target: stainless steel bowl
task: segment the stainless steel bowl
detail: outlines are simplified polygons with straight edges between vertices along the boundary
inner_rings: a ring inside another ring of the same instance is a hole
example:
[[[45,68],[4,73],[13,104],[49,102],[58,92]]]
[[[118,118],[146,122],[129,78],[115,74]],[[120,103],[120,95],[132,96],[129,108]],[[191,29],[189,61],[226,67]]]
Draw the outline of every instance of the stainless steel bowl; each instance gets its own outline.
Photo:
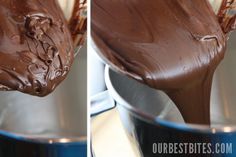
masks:
[[[74,61],[72,68],[67,77],[56,89],[54,92],[47,96],[41,98],[21,93],[16,91],[0,92],[0,156],[3,157],[85,157],[87,150],[86,138],[87,136],[87,106],[87,100],[86,102],[87,94],[87,65],[86,48],[83,48],[77,56]]]
[[[211,98],[211,126],[199,125],[185,124],[179,111],[170,99],[163,92],[153,89],[130,78],[113,71],[107,66],[105,73],[106,84],[109,92],[116,102],[118,107],[121,119],[132,145],[134,145],[139,151],[140,156],[145,157],[163,156],[163,154],[155,154],[152,149],[154,143],[210,143],[213,145],[217,143],[228,143],[232,144],[233,152],[226,154],[215,154],[211,152],[210,154],[181,154],[181,156],[211,156],[234,157],[236,156],[236,107],[235,103],[236,99],[235,93],[236,89],[236,73],[234,68],[236,64],[236,44],[235,46],[236,38],[236,31],[231,37],[228,44],[228,49],[226,53],[225,58],[218,68],[214,76],[213,86]],[[171,156],[171,154],[164,154],[164,156]]]

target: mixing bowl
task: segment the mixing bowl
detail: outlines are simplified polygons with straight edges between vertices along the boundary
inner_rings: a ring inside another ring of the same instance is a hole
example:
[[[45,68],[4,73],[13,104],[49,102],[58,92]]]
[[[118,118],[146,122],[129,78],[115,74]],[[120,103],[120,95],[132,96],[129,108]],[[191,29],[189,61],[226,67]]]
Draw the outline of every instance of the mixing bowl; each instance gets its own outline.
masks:
[[[224,59],[215,72],[212,88],[211,99],[211,126],[201,125],[186,124],[177,108],[165,93],[151,88],[132,79],[112,70],[107,65],[105,72],[105,80],[109,95],[105,96],[106,92],[104,92],[97,96],[97,100],[92,99],[91,103],[96,105],[96,102],[107,102],[105,103],[101,103],[97,113],[102,113],[102,110],[107,110],[116,104],[120,113],[120,117],[131,143],[140,156],[144,157],[171,156],[205,156],[236,157],[236,104],[235,106],[236,99],[235,95],[236,87],[236,73],[234,68],[236,65],[235,57],[236,45],[236,32],[232,34],[228,43],[228,48]],[[186,151],[178,152],[186,143]],[[169,150],[170,146],[178,149],[175,152]],[[96,111],[92,113],[96,116]],[[114,102],[109,100],[114,99]],[[109,101],[111,103],[107,105]]]
[[[25,94],[15,91],[0,91],[0,157],[86,157],[87,147],[86,137],[87,135],[87,113],[86,101],[87,93],[86,87],[87,71],[86,69],[87,65],[86,48],[83,48],[76,57],[72,66],[72,68],[67,77],[56,89],[53,93],[45,97],[38,97]]]

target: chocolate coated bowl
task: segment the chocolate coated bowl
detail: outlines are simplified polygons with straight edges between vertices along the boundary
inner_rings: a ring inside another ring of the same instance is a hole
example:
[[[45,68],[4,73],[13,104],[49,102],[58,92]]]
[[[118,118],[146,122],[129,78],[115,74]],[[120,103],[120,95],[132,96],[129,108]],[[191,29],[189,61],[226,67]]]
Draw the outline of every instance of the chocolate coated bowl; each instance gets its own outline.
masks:
[[[40,97],[33,96],[14,91],[5,91],[0,92],[0,157],[86,157],[87,148],[86,139],[87,132],[86,119],[86,53],[84,48],[75,59],[68,76],[56,90],[51,94],[45,97],[40,98]]]
[[[107,87],[110,94],[114,99],[118,107],[121,119],[125,129],[131,142],[137,149],[141,157],[173,156],[173,155],[153,153],[153,148],[155,143],[211,143],[212,146],[217,143],[232,144],[232,152],[226,153],[216,154],[216,149],[212,147],[211,152],[204,154],[182,154],[179,156],[208,156],[235,157],[236,155],[236,106],[235,104],[236,100],[235,94],[236,88],[236,73],[234,68],[236,63],[236,53],[235,55],[236,47],[235,43],[236,41],[236,33],[232,34],[228,44],[228,49],[224,59],[218,68],[214,76],[213,86],[211,100],[211,126],[185,124],[179,112],[170,99],[162,92],[151,88],[125,76],[113,71],[107,67],[105,71],[105,78]]]

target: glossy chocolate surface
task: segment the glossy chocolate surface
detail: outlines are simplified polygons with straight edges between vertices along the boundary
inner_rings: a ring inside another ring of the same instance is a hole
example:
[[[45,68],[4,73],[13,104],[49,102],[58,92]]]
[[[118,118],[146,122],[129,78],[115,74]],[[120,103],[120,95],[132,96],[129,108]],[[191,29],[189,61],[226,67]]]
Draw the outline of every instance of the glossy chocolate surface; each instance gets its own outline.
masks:
[[[62,12],[56,0],[26,0],[22,1],[16,0],[0,0],[0,82],[2,90],[18,90],[25,93],[40,96],[44,96],[52,92],[55,88],[66,76],[69,70],[73,60],[73,46],[72,39]]]
[[[133,78],[154,88],[162,90],[172,99],[179,109],[183,116],[186,122],[191,123],[206,124],[210,124],[210,94],[213,74],[217,66],[224,57],[226,46],[226,35],[221,26],[218,19],[207,0],[198,0],[194,1],[190,0],[150,0],[146,1],[140,0],[131,0],[127,1],[123,0],[93,0],[92,7],[92,37],[98,51],[111,66],[113,68]]]

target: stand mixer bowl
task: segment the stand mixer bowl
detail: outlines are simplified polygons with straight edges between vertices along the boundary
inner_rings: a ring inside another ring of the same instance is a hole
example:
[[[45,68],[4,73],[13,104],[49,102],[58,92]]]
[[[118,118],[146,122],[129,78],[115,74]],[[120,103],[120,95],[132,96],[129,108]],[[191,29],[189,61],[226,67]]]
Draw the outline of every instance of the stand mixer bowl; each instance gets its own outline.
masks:
[[[86,85],[87,73],[86,68],[87,64],[86,59],[86,49],[85,46],[75,58],[71,70],[66,78],[52,93],[45,97],[38,97],[25,94],[15,91],[0,91],[0,156],[4,157],[87,157],[87,119],[87,109],[86,105],[87,103],[86,96],[87,98]]]
[[[236,89],[236,73],[234,69],[236,62],[235,60],[236,56],[235,52],[236,50],[236,31],[231,37],[228,43],[228,49],[225,55],[225,58],[219,66],[214,76],[211,98],[211,126],[201,125],[185,124],[179,111],[167,95],[160,91],[156,90],[118,73],[113,71],[107,66],[105,72],[105,81],[110,94],[116,102],[120,115],[120,117],[132,145],[138,150],[138,154],[143,157],[152,157],[163,156],[163,154],[159,154],[153,150],[155,144],[160,143],[209,143],[213,146],[220,144],[229,144],[232,146],[231,150],[236,150],[236,104],[235,106],[236,98],[234,94]],[[236,152],[232,151],[227,153],[227,152],[217,154],[215,146],[210,153],[199,153],[200,156],[210,156],[232,157],[236,156]],[[181,154],[181,156],[196,156],[196,154]],[[174,154],[164,154],[165,157],[172,156]]]

